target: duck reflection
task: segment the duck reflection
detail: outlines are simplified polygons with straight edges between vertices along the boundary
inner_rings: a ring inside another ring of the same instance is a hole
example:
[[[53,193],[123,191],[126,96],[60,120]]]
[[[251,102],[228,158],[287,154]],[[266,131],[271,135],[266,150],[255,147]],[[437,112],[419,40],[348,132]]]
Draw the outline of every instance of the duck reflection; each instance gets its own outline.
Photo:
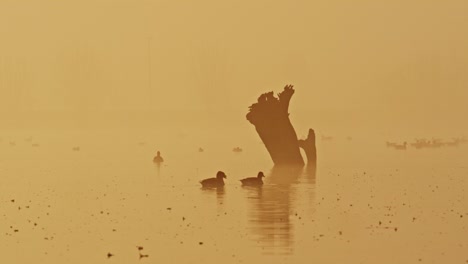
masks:
[[[313,206],[316,169],[315,166],[307,167],[280,167],[276,166],[271,169],[270,174],[265,177],[265,184],[262,186],[255,186],[243,187],[249,200],[250,206],[249,224],[253,238],[264,251],[265,254],[291,254],[293,249],[294,235],[293,223],[291,220],[295,213],[297,203],[305,204],[304,202],[311,203],[307,206]],[[298,195],[298,191],[302,192],[305,190],[311,194],[305,194],[312,199],[306,201],[296,201],[297,197],[303,197],[303,193]],[[299,188],[304,185],[308,185],[313,188]]]
[[[202,187],[200,188],[203,193],[203,194],[211,196],[215,194],[216,196],[217,203],[222,206],[224,203],[224,198],[226,193],[225,191],[225,187],[223,186],[211,186],[207,187]],[[211,197],[210,200],[212,199]]]
[[[216,173],[216,177],[210,178],[205,179],[199,182],[202,186],[201,190],[208,194],[212,192],[216,192],[216,196],[217,198],[218,204],[224,204],[223,200],[224,198],[225,193],[224,184],[225,186],[224,179],[228,178],[227,177],[226,175],[223,171],[219,171]]]
[[[154,166],[156,170],[156,175],[159,177],[161,173],[161,164],[159,163],[154,163]]]

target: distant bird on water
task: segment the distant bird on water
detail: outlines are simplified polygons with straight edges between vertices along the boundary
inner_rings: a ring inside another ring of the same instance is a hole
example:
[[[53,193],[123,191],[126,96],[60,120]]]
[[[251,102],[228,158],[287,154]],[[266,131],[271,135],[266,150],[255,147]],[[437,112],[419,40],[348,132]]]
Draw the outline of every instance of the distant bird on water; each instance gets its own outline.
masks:
[[[224,178],[227,178],[225,173],[221,171],[218,171],[216,175],[216,178],[211,178],[205,179],[199,182],[202,184],[202,187],[219,187],[224,186]]]
[[[404,142],[404,143],[400,145],[398,144],[397,144],[393,147],[398,150],[406,150],[407,146],[407,142]]]
[[[236,153],[239,153],[243,151],[242,148],[238,147],[235,147],[235,149],[234,147],[232,151]]]
[[[160,152],[161,151],[157,151],[157,155],[153,158],[153,162],[158,164],[163,162],[165,160],[161,157]]]
[[[262,178],[265,177],[263,172],[260,171],[257,176],[258,177],[251,177],[240,180],[241,181],[243,186],[259,186],[263,185],[263,181]]]

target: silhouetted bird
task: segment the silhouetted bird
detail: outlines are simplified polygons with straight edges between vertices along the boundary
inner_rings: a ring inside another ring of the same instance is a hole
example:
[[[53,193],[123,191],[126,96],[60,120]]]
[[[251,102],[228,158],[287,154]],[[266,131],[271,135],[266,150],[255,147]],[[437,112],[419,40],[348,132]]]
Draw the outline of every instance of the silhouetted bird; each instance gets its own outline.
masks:
[[[114,255],[112,253],[108,253],[107,256],[109,258],[110,258]]]
[[[407,146],[407,142],[402,143],[404,144],[398,145],[398,144],[394,146],[396,148],[394,149],[401,150],[406,150]]]
[[[243,151],[242,148],[239,147],[235,147],[235,149],[234,147],[232,151],[238,153]]]
[[[224,186],[224,178],[227,178],[225,173],[221,171],[218,171],[216,175],[216,178],[211,178],[205,179],[199,182],[201,183],[203,187],[219,187]]]
[[[200,152],[204,152],[204,149],[200,147],[198,150]]]
[[[258,177],[251,177],[240,180],[244,186],[258,186],[263,185],[263,181],[262,178],[265,177],[263,172],[260,171],[257,176]]]
[[[157,151],[157,155],[153,158],[153,162],[156,163],[161,163],[165,160],[161,157],[160,152],[161,151]]]

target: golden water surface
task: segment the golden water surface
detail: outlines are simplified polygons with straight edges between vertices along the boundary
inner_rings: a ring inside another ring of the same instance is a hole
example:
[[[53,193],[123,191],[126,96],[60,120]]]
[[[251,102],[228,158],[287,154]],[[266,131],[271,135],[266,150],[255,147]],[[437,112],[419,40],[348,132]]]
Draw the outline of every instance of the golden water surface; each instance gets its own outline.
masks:
[[[186,135],[151,134],[132,131],[89,131],[11,131],[2,135],[0,154],[0,233],[1,263],[252,263],[434,263],[464,263],[468,260],[466,235],[468,226],[467,167],[462,154],[466,153],[466,146],[435,150],[415,150],[399,151],[387,149],[378,142],[372,147],[362,148],[360,139],[318,142],[319,160],[317,168],[273,168],[264,146],[257,141],[240,153],[232,153],[231,143],[205,144],[203,153],[198,152],[198,146]],[[221,189],[203,190],[197,181],[204,178],[213,177],[218,169],[227,173],[226,186]],[[266,172],[265,185],[259,188],[241,187],[239,179],[256,175],[259,170]],[[157,148],[166,160],[159,168],[151,162]],[[149,256],[140,259],[140,254]]]

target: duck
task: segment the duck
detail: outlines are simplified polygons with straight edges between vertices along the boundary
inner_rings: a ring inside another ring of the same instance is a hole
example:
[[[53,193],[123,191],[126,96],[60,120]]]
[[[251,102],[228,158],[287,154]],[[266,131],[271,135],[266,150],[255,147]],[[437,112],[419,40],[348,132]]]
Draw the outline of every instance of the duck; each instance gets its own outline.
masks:
[[[161,151],[157,151],[157,155],[153,158],[153,162],[156,163],[161,163],[165,160],[161,157],[160,152]]]
[[[238,153],[243,151],[242,148],[239,147],[235,147],[235,149],[234,147],[232,151]]]
[[[258,177],[251,177],[240,180],[241,181],[243,186],[259,186],[263,185],[263,181],[262,178],[265,177],[263,172],[260,171],[257,176]]]
[[[400,145],[398,144],[397,144],[393,147],[398,150],[406,150],[407,146],[407,142],[404,142],[404,143]]]
[[[227,178],[225,173],[221,171],[218,171],[216,175],[216,178],[210,178],[200,181],[200,183],[202,186],[203,187],[219,187],[224,186],[224,178]]]

